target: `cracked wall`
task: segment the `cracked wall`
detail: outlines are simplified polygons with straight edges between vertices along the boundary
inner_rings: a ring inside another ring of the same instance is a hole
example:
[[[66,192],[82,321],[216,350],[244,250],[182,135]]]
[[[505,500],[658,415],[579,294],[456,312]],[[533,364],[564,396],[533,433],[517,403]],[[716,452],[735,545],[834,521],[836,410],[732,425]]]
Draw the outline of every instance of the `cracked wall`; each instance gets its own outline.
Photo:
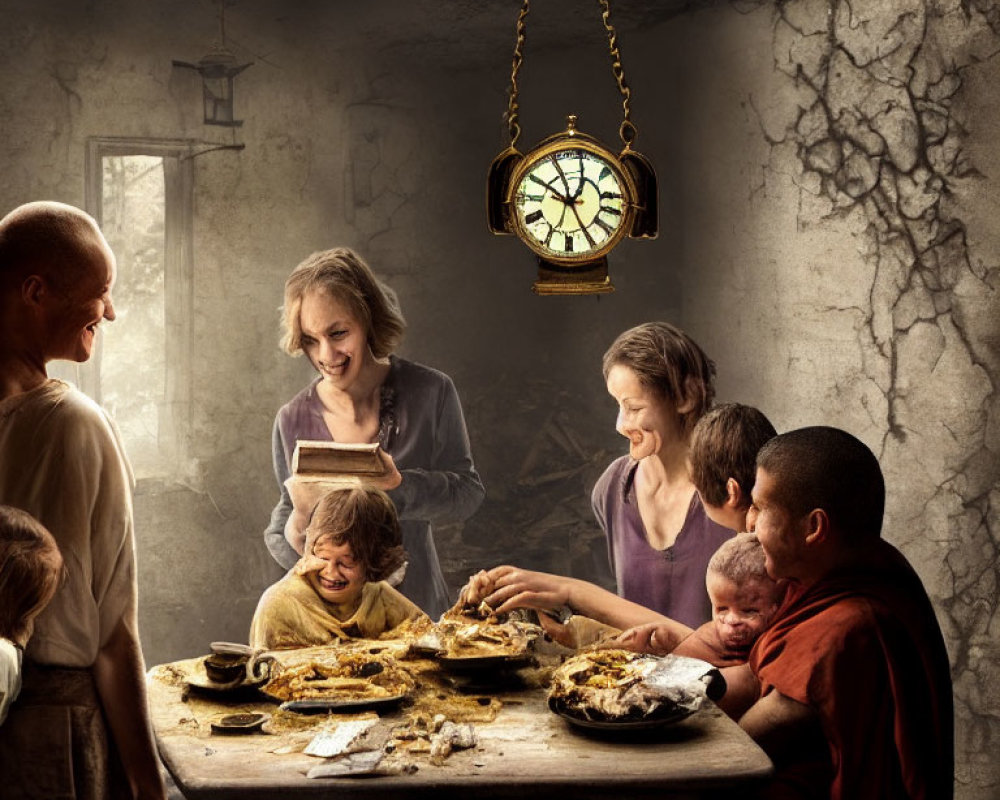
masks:
[[[686,284],[691,294],[684,313],[692,330],[704,330],[711,352],[722,352],[720,375],[736,397],[756,399],[781,429],[819,423],[840,425],[862,437],[880,457],[889,487],[884,536],[901,548],[924,579],[946,637],[953,668],[956,708],[956,790],[959,798],[995,798],[1000,782],[994,754],[998,744],[998,535],[1000,311],[996,177],[1000,169],[995,108],[1000,46],[1000,5],[986,2],[806,2],[744,3],[702,13],[698,35],[719,45],[739,18],[745,47],[760,34],[749,76],[734,77],[731,64],[704,69],[703,82],[720,73],[739,85],[744,114],[727,114],[736,131],[705,147],[704,158],[721,160],[684,178],[687,192],[729,158],[726,148],[742,145],[747,157],[732,186],[748,203],[729,230],[737,242],[700,247],[686,267],[693,267],[699,256],[716,263]],[[740,337],[734,344],[707,323],[722,312]],[[693,222],[702,243],[719,224],[707,215]],[[736,269],[726,265],[741,247],[745,256]],[[761,145],[752,144],[754,126]]]
[[[976,248],[962,206],[983,192],[993,164],[976,163],[966,147],[982,114],[962,92],[968,76],[1000,52],[1000,6],[991,3],[903,2],[781,3],[774,25],[774,65],[801,92],[798,110],[782,129],[767,131],[776,163],[786,163],[792,150],[802,169],[796,178],[801,194],[800,226],[821,226],[840,219],[856,234],[860,257],[870,269],[859,306],[839,311],[853,319],[860,362],[848,382],[876,387],[873,402],[864,404],[887,477],[897,485],[887,516],[885,533],[905,552],[926,581],[947,638],[954,669],[957,730],[958,783],[970,798],[997,792],[994,755],[1000,734],[994,683],[998,658],[997,584],[1000,537],[998,436],[1000,353],[997,348],[1000,267]]]
[[[358,248],[397,288],[410,325],[401,354],[446,370],[459,387],[489,499],[468,523],[438,531],[442,559],[453,586],[474,569],[504,560],[603,580],[605,553],[589,507],[589,489],[605,464],[624,449],[600,375],[600,356],[619,330],[648,319],[665,318],[688,329],[719,365],[719,399],[759,405],[780,430],[821,422],[848,428],[880,453],[889,489],[885,534],[915,563],[934,601],[954,665],[959,799],[986,800],[1000,790],[997,601],[998,346],[1000,238],[1000,118],[995,111],[1000,76],[997,3],[984,1],[709,2],[618,30],[640,150],[652,160],[660,180],[660,237],[650,242],[625,241],[608,259],[616,293],[602,298],[537,298],[529,292],[535,264],[518,241],[486,232],[482,203],[486,168],[501,148],[516,4],[467,5],[478,26],[467,45],[448,31],[447,5],[380,0],[354,5],[254,0],[233,6],[226,28],[252,67],[237,78],[240,153],[218,151],[195,160],[194,412],[186,483],[141,487],[136,501],[143,642],[151,662],[197,655],[212,639],[242,639],[259,592],[277,576],[260,538],[275,492],[268,437],[274,412],[309,376],[308,367],[277,350],[277,312],[284,276],[308,252],[341,243]],[[195,60],[210,42],[214,11],[204,0],[89,3],[0,0],[7,24],[0,31],[1,207],[41,197],[83,203],[83,152],[88,135],[221,138],[200,123],[197,79],[171,70],[171,59]],[[592,33],[559,42],[558,9],[585,16],[573,0],[534,6],[521,77],[522,144],[529,146],[579,115],[581,130],[614,142],[621,110],[596,9]]]

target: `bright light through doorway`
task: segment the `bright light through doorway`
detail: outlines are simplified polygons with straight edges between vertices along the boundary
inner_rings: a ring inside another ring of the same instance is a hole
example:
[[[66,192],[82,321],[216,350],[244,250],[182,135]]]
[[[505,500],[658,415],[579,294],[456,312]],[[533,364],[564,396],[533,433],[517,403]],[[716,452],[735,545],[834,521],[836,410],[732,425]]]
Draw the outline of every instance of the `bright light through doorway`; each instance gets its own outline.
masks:
[[[102,326],[103,338],[100,377],[103,404],[118,424],[137,478],[150,477],[167,471],[160,446],[160,423],[166,390],[165,263],[165,200],[163,158],[145,155],[124,155],[102,157],[102,228],[117,259],[118,272],[113,294],[117,317],[113,324]]]

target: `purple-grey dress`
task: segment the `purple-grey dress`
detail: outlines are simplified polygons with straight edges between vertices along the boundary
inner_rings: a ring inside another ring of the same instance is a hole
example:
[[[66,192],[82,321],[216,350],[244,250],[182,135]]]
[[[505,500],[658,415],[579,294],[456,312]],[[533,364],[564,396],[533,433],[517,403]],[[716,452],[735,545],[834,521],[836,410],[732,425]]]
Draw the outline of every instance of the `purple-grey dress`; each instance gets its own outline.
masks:
[[[401,486],[388,492],[399,514],[408,564],[400,591],[435,619],[451,605],[432,535],[432,523],[445,524],[467,519],[478,509],[486,493],[472,459],[470,444],[458,395],[451,378],[439,371],[392,355],[389,372],[381,390],[379,443],[393,458],[402,476]],[[294,565],[299,556],[284,537],[284,527],[293,506],[284,482],[290,475],[290,466],[296,440],[333,440],[322,416],[322,406],[316,391],[319,377],[279,410],[274,423],[272,442],[274,469],[281,494],[264,535],[269,550],[277,562],[287,569]]]
[[[657,550],[649,544],[635,497],[634,482],[638,462],[625,455],[611,463],[597,482],[592,492],[592,504],[595,515],[607,537],[610,563],[617,582],[619,595],[696,629],[711,618],[711,607],[706,588],[707,563],[718,547],[736,533],[708,519],[697,491],[693,495],[685,521],[674,543],[663,550]]]

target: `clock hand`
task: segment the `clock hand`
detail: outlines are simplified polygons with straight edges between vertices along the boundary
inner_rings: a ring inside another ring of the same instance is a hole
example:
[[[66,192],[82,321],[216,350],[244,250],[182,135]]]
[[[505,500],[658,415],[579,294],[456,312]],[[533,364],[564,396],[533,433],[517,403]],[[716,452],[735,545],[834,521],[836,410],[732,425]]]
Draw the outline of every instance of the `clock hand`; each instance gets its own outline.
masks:
[[[575,204],[570,205],[570,206],[580,225],[580,227],[591,247],[595,247],[597,243],[590,234],[587,228],[584,224],[577,209]]]
[[[565,190],[565,195],[561,198],[565,203],[569,204],[570,200],[568,199],[570,194],[569,182],[558,161],[554,156],[549,156],[559,176],[562,180]]]
[[[529,175],[529,179],[533,182],[541,186],[546,190],[550,192],[559,200],[567,205],[570,201],[556,190],[552,187],[550,183],[546,183],[540,179],[533,175]]]
[[[566,208],[564,207],[561,214],[560,218],[554,227],[560,229],[562,228],[565,220],[566,212]]]
[[[572,200],[575,201],[579,198],[583,190],[585,182],[583,158],[581,154],[579,158],[579,166],[580,178],[576,190],[573,195]]]
[[[559,200],[564,204],[569,205],[572,201],[566,197],[561,194],[551,187],[549,187],[549,191]]]
[[[578,201],[585,187],[586,183],[593,182],[588,180],[581,177],[581,179],[573,196],[571,199],[574,201]]]

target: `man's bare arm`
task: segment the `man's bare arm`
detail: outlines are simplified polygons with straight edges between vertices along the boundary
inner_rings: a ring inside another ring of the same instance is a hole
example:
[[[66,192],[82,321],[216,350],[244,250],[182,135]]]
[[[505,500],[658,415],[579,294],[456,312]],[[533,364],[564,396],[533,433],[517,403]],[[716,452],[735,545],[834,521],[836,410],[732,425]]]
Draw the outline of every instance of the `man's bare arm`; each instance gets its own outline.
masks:
[[[716,703],[725,713],[735,720],[740,720],[759,698],[760,684],[747,663],[741,665],[721,668],[720,672],[726,682],[726,692]]]
[[[759,744],[777,765],[801,761],[810,761],[826,752],[826,744],[817,714],[811,707],[773,690],[754,703],[739,720],[740,726]]]
[[[115,743],[119,752],[135,797],[139,800],[165,800],[166,794],[153,741],[147,702],[143,659],[136,633],[135,612],[133,608],[118,623],[105,645],[99,650],[93,669],[97,690]]]

